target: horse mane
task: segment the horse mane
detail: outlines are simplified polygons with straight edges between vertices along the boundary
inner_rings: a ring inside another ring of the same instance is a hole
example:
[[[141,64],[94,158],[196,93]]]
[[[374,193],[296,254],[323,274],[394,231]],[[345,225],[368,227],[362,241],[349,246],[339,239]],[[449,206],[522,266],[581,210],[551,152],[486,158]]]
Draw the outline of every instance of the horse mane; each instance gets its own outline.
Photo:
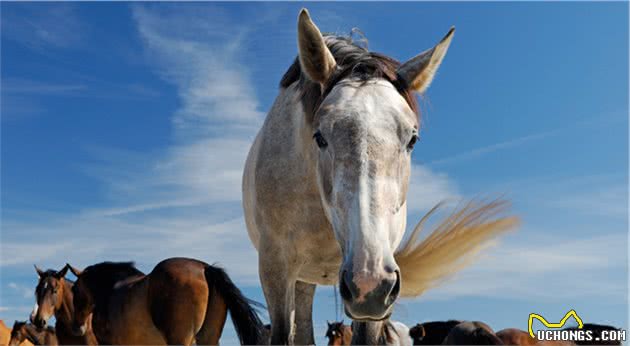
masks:
[[[91,291],[94,296],[94,300],[96,307],[105,307],[116,283],[123,280],[133,277],[144,276],[144,273],[135,268],[134,262],[103,262],[98,264],[92,265],[86,268],[81,275],[85,277],[86,284],[90,287]]]
[[[392,84],[407,102],[412,110],[419,116],[419,107],[414,93],[398,75],[397,71],[401,64],[399,61],[385,55],[370,51],[354,42],[351,37],[325,34],[324,41],[337,63],[337,69],[323,87],[318,83],[311,81],[302,71],[298,56],[281,79],[280,86],[286,88],[297,82],[300,90],[302,104],[307,115],[312,118],[324,99],[339,82],[346,79],[357,79],[365,82],[375,79],[384,79]]]

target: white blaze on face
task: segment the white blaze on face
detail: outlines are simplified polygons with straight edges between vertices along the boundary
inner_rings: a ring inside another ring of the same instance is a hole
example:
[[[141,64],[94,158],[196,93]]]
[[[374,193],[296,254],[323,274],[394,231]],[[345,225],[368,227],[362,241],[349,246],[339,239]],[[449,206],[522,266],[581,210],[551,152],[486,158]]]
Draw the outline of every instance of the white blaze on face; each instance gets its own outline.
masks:
[[[37,301],[36,301],[34,305],[33,309],[30,315],[30,320],[31,322],[34,321],[36,315],[39,307]]]

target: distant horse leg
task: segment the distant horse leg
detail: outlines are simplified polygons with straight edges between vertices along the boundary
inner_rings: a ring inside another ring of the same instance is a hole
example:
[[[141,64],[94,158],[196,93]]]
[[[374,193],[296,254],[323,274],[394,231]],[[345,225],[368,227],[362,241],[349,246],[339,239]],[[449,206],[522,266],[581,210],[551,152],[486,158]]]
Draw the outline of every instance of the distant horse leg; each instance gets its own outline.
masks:
[[[312,305],[315,293],[316,285],[307,283],[297,280],[295,292],[295,301],[299,302],[296,306],[296,326],[295,345],[315,345],[312,318]]]
[[[224,328],[227,316],[227,306],[219,293],[213,287],[209,294],[208,305],[204,321],[199,331],[196,336],[196,345],[218,345]]]
[[[296,280],[295,275],[290,275],[289,268],[286,258],[282,258],[282,254],[286,255],[286,248],[285,251],[268,247],[261,251],[259,258],[259,267],[261,282],[266,300],[272,327],[271,332],[271,345],[293,344],[295,310],[295,288]]]

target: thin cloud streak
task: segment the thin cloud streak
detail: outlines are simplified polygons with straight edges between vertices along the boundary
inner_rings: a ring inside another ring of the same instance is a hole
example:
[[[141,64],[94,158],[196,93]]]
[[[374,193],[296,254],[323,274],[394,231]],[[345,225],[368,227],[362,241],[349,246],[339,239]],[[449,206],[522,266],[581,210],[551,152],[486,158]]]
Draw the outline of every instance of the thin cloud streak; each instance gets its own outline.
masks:
[[[579,121],[564,127],[542,132],[534,133],[512,139],[473,149],[457,154],[434,160],[427,162],[426,165],[430,166],[450,164],[472,160],[494,152],[520,146],[531,142],[535,140],[547,139],[573,130],[585,128],[591,128],[597,126],[608,126],[620,121],[624,121],[627,115],[625,111],[619,112],[612,112],[596,119],[591,118]]]
[[[80,20],[74,4],[67,3],[61,4],[36,4],[32,3],[10,4],[4,3],[3,7],[2,22],[2,36],[34,50],[44,52],[48,49],[53,48],[57,49],[62,48],[66,49],[75,48],[83,42],[89,29],[87,25]]]
[[[546,138],[560,133],[563,130],[555,130],[523,136],[515,139],[509,140],[478,148],[462,153],[428,162],[426,164],[430,166],[437,165],[450,164],[475,159],[487,154],[497,151],[515,147],[530,142],[534,140]]]

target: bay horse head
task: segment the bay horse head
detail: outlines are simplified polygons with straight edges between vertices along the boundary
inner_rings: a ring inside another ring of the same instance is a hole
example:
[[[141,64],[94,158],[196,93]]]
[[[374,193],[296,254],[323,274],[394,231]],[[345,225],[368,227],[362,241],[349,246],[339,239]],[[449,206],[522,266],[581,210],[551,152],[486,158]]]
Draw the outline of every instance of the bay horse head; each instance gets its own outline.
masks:
[[[337,346],[346,345],[350,345],[352,337],[352,329],[350,325],[345,325],[343,320],[336,322],[327,322],[327,327],[326,336],[329,340],[328,345],[333,345]]]
[[[65,287],[64,282],[68,267],[64,266],[61,270],[57,271],[51,269],[44,271],[35,266],[39,279],[35,292],[36,299],[36,303],[30,317],[31,323],[32,323],[39,328],[44,328],[47,322],[61,306],[63,302],[64,292]]]
[[[446,53],[454,33],[454,28],[434,47],[401,64],[392,58],[372,52],[334,36],[323,36],[306,11],[302,9],[298,21],[298,54],[303,105],[312,130],[312,157],[316,160],[317,182],[323,207],[343,254],[339,275],[339,287],[347,315],[356,320],[384,320],[390,315],[401,288],[401,276],[394,254],[405,232],[407,207],[406,203],[411,165],[411,153],[419,138],[420,122],[415,93],[423,93],[430,84]]]

